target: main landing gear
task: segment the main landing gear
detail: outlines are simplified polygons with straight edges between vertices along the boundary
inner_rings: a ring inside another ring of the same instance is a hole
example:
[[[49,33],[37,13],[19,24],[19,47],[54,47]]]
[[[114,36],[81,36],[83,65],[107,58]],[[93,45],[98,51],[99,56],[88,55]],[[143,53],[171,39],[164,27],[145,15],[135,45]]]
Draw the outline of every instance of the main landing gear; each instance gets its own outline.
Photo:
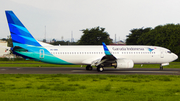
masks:
[[[104,69],[103,66],[97,66],[97,71],[99,72],[103,72]],[[90,65],[87,65],[86,68],[86,70],[92,70],[94,68]]]
[[[103,66],[97,66],[97,71],[99,72],[103,72],[104,69]]]
[[[160,63],[160,70],[163,70],[163,67]]]
[[[86,70],[92,70],[93,69],[91,65],[87,65],[86,68]]]

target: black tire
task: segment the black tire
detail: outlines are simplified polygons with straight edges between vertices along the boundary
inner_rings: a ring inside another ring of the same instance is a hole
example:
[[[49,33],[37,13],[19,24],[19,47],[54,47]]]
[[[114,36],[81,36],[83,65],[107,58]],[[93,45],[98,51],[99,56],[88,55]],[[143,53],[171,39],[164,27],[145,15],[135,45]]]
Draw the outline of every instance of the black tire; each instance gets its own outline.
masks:
[[[86,70],[92,70],[93,69],[91,65],[87,65],[86,68]]]
[[[160,70],[163,70],[163,66],[160,66]]]
[[[105,69],[101,66],[98,66],[97,69],[98,72],[103,72],[104,70]]]

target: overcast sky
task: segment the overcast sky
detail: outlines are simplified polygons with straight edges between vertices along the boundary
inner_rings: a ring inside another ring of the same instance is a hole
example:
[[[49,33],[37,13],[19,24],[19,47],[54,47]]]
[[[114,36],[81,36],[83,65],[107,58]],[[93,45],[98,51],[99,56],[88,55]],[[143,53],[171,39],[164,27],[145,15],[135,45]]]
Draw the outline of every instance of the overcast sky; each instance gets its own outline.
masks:
[[[153,28],[158,25],[164,25],[168,23],[173,23],[175,24],[180,23],[180,0],[0,0],[0,38],[7,38],[8,35],[10,35],[5,14],[5,10],[12,10],[36,39],[41,40],[44,38],[45,30],[46,25],[46,38],[49,40],[54,38],[61,41],[62,36],[64,40],[71,40],[71,32],[75,40],[79,40],[83,34],[80,30],[88,28],[91,28],[99,26],[105,28],[108,33],[112,39],[115,39],[115,33],[116,35],[116,40],[125,40],[127,35],[131,32],[129,31],[134,28],[151,27]]]

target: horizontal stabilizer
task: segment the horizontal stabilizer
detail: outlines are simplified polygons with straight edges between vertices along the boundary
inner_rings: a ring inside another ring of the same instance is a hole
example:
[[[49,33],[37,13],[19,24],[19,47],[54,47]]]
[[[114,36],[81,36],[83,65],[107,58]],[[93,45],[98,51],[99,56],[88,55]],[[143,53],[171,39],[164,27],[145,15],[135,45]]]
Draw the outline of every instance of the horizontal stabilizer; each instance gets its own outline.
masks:
[[[13,51],[25,52],[29,51],[28,50],[18,46],[15,46],[13,49]]]

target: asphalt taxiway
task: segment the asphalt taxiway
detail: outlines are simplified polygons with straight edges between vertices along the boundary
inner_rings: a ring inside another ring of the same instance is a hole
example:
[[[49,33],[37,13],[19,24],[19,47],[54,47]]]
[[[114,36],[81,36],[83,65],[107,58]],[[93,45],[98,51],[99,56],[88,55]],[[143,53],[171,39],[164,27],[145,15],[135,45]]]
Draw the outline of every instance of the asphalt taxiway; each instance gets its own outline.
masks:
[[[108,74],[121,75],[138,74],[155,75],[180,75],[180,69],[174,68],[164,68],[164,70],[159,70],[159,68],[140,68],[124,69],[119,69],[109,68],[105,68],[103,72],[97,72],[96,68],[90,71],[85,70],[85,68],[79,67],[80,68],[68,67],[0,67],[0,74]]]

